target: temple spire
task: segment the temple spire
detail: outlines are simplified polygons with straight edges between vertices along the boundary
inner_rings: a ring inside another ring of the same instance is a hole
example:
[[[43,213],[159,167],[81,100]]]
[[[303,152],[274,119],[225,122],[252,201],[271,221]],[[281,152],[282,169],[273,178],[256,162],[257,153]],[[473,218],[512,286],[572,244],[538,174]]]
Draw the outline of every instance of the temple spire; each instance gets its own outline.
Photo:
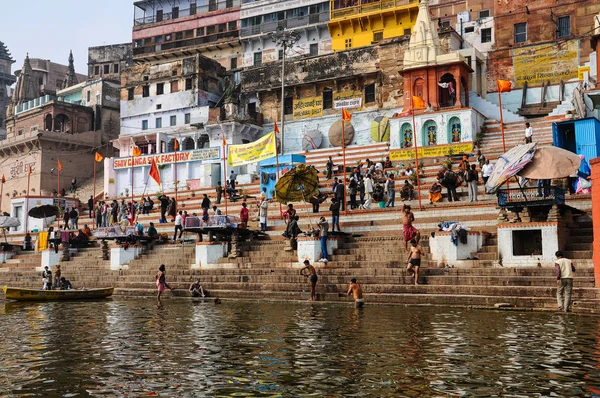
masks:
[[[67,70],[63,83],[63,87],[61,88],[65,89],[72,86],[77,84],[78,80],[75,72],[74,63],[74,59],[73,54],[71,49],[69,57],[68,72]]]
[[[419,6],[419,11],[410,40],[408,48],[405,52],[404,59],[404,67],[415,67],[429,65],[433,65],[437,63],[437,58],[442,55],[442,51],[438,34],[437,26],[432,20],[429,8],[428,0],[421,0]]]

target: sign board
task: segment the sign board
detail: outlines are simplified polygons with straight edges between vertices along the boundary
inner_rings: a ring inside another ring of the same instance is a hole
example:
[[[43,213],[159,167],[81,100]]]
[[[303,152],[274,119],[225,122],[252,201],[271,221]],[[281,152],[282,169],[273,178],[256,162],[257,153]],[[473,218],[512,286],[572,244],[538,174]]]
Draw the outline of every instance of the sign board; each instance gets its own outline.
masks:
[[[137,167],[150,166],[153,157],[157,165],[162,165],[174,163],[181,163],[199,161],[220,159],[221,155],[221,149],[218,147],[213,147],[209,148],[187,151],[148,155],[136,157],[118,158],[113,160],[113,168],[115,169],[132,168],[132,158],[134,163],[133,167]]]
[[[276,142],[275,133],[273,132],[256,141],[248,144],[236,145],[228,145],[228,164],[231,166],[239,166],[258,162],[276,156]]]
[[[456,154],[469,153],[472,151],[473,145],[472,141],[467,143],[464,143],[448,145],[443,145],[419,147],[417,149],[419,158],[434,157],[439,157]],[[409,160],[413,160],[415,157],[415,148],[405,148],[401,149],[390,149],[390,160],[394,161]]]
[[[293,119],[296,120],[307,118],[318,117],[322,116],[323,106],[323,101],[322,96],[317,96],[319,97],[314,97],[299,99],[293,101]]]
[[[590,66],[584,66],[586,67],[582,67],[578,68],[578,80],[582,81],[585,80],[585,73],[587,72],[589,77],[591,70]]]
[[[515,81],[517,87],[522,87],[526,81],[529,86],[536,85],[540,85],[545,82],[549,81],[552,83],[578,78],[579,58],[579,40],[570,40],[570,41],[553,44],[548,44],[526,47],[513,50],[513,61]]]

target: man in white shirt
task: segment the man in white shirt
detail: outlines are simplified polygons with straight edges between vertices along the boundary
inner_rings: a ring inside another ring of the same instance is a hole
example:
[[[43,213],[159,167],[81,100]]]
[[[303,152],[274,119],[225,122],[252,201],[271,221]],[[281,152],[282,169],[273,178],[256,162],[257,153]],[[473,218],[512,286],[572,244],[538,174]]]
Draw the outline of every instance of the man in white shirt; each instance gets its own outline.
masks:
[[[366,174],[368,175],[364,178],[364,182],[366,197],[365,203],[363,206],[364,209],[371,209],[371,207],[373,196],[373,182],[370,174]]]
[[[179,238],[181,241],[183,231],[183,227],[182,223],[183,223],[182,211],[179,211],[175,218],[175,225],[174,236],[173,241],[175,242],[177,237],[177,233],[179,229]]]
[[[484,184],[486,184],[494,169],[494,167],[490,162],[487,158],[482,168],[482,178],[484,182]]]
[[[573,272],[575,268],[571,260],[564,258],[564,255],[562,251],[557,251],[555,255],[557,259],[555,263],[555,267],[557,279],[557,295],[558,309],[567,312],[571,312],[571,298],[573,283]]]
[[[527,144],[532,143],[533,129],[530,125],[530,123],[526,123],[525,136],[525,143]]]

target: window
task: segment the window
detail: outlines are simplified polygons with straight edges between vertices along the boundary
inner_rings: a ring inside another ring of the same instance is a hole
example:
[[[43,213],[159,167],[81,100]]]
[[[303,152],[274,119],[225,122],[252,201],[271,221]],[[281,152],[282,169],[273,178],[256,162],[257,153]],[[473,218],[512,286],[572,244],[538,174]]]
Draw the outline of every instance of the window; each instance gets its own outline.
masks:
[[[99,76],[100,74],[100,66],[96,65],[94,69],[94,74],[95,76]]]
[[[114,74],[118,74],[119,72],[119,64],[113,64],[113,72]]]
[[[145,75],[147,76],[143,76],[143,81],[148,81],[149,80],[149,76]]]
[[[368,103],[375,102],[375,83],[372,83],[365,86],[365,103]]]
[[[157,10],[156,17],[156,22],[160,22],[163,21],[163,10]]]
[[[190,38],[194,37],[194,30],[192,29],[190,30],[186,30],[185,33],[185,38]]]
[[[209,7],[208,11],[210,12],[215,11],[218,9],[217,2],[217,0],[209,0]]]
[[[128,91],[128,100],[130,101],[134,99],[134,88],[129,88]]]
[[[527,23],[525,22],[523,23],[519,23],[514,25],[514,42],[515,44],[527,42]]]
[[[237,60],[238,62],[237,58],[231,58],[230,61],[230,69],[236,69],[237,67]]]
[[[176,41],[184,39],[183,38],[183,32],[176,32],[175,35],[175,39]]]
[[[472,25],[471,27],[466,27],[464,30],[465,33],[473,33],[475,29]]]
[[[179,17],[179,7],[173,7],[172,10],[172,19],[180,18]]]
[[[378,31],[380,32],[373,32],[373,42],[376,43],[382,40],[383,40],[383,31]]]
[[[451,28],[450,27],[450,20],[443,20],[445,21],[441,21],[441,23],[440,27],[443,29]]]
[[[161,110],[162,108],[162,104],[157,104],[156,107],[157,110]]]
[[[162,118],[156,118],[155,121],[155,127],[158,128],[162,128]]]
[[[258,66],[262,65],[262,52],[255,52],[253,58],[253,64],[254,66]]]
[[[110,65],[104,65],[104,75],[108,75],[110,72]]]
[[[156,93],[157,95],[161,95],[164,94],[164,83],[158,83],[156,87]]]
[[[204,36],[205,34],[205,28],[203,27],[201,27],[196,29],[196,36]]]
[[[284,102],[284,115],[288,115],[293,114],[293,97],[285,97]]]
[[[491,16],[491,12],[488,8],[487,10],[480,10],[478,14],[478,19],[480,19],[487,18]]]
[[[481,30],[481,43],[488,43],[492,41],[492,37],[491,28],[484,28],[482,29]]]
[[[192,78],[187,78],[185,81],[185,90],[188,91],[188,90],[192,90]]]
[[[345,40],[345,49],[349,49],[352,48],[352,39],[350,38],[346,39]]]
[[[233,6],[233,0],[226,0],[225,4],[226,8],[232,8]]]
[[[164,40],[167,41],[171,41],[172,39],[172,35],[170,34],[168,34],[164,36]]]
[[[318,44],[316,43],[312,43],[314,44],[310,44],[309,48],[309,52],[310,56],[317,56],[318,54]]]
[[[149,97],[150,93],[149,86],[143,86],[143,91],[142,96],[145,97]]]
[[[557,29],[557,37],[561,38],[562,37],[570,36],[571,35],[570,22],[570,16],[564,16],[558,18]]]
[[[195,3],[191,3],[190,6],[190,15],[195,15],[197,12],[197,4]]]
[[[471,56],[467,56],[466,58],[465,56],[465,61],[470,67],[472,62],[472,58]]]
[[[333,105],[333,93],[331,89],[324,89],[322,94],[323,98],[323,109],[332,109]]]
[[[142,130],[148,130],[148,120],[142,120]]]
[[[191,115],[190,113],[186,113],[185,115],[184,113],[184,123],[186,124],[190,124],[191,122]]]
[[[225,32],[227,28],[227,24],[219,24],[218,27],[218,32],[220,33]]]
[[[228,23],[228,29],[229,31],[233,31],[237,30],[237,21],[232,21]]]
[[[216,26],[212,25],[213,26],[208,26],[207,29],[207,35],[210,35],[215,33],[216,31]]]
[[[171,83],[171,87],[170,92],[173,93],[177,92],[179,91],[178,86],[178,81],[174,81],[172,82]]]
[[[155,39],[155,43],[157,44],[161,44],[163,41],[163,37],[161,36],[156,36]]]
[[[171,116],[170,117],[170,126],[176,126],[177,122],[177,116],[175,115]]]
[[[406,28],[405,30],[404,28],[404,35],[409,36],[411,35],[411,30],[410,28]]]
[[[143,42],[140,38],[138,41],[137,39],[134,43],[135,48],[142,47],[143,43]]]
[[[91,100],[91,92],[89,89],[86,93],[86,101],[88,104]]]

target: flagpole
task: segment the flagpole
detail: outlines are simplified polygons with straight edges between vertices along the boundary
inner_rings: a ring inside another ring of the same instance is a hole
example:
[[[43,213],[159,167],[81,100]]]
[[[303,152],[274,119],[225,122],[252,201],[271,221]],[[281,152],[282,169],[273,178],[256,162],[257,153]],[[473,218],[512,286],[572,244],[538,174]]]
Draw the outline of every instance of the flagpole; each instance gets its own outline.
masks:
[[[57,197],[60,198],[60,194],[61,188],[60,188],[61,186],[60,181],[61,167],[57,167],[58,169],[58,186]],[[59,209],[60,207],[60,200],[59,202]],[[59,162],[60,164],[60,159]]]
[[[177,152],[179,144],[179,143],[176,137],[174,140],[174,151],[175,155],[174,162],[174,169],[175,189],[175,200],[176,206],[178,203],[178,190],[177,169]]]
[[[133,152],[135,149],[135,145],[132,149],[132,153],[131,178],[131,212],[133,213],[134,211],[134,163],[135,157]],[[133,216],[133,214],[132,214],[129,216]]]
[[[343,162],[343,181],[342,185],[343,189],[343,197],[344,215],[347,216],[348,210],[347,212],[346,193],[346,160],[345,129],[344,110],[342,107],[342,140]]]
[[[0,191],[0,213],[2,209],[3,195],[3,189],[5,182],[5,178],[3,174],[2,177]]]
[[[504,153],[506,152],[505,133],[504,125],[503,120],[503,112],[501,94],[501,90],[499,90],[498,93],[499,104],[500,110],[500,121],[502,138],[503,152]]]
[[[416,170],[417,188],[419,207],[420,210],[423,210],[422,204],[421,191],[420,178],[419,174],[420,170],[419,169],[418,146],[416,131],[415,122],[415,112],[413,103],[412,92],[411,94],[411,108],[412,118],[413,140],[413,144],[415,151],[415,162]]]
[[[275,119],[275,134],[276,158],[276,175],[277,179],[276,183],[277,183],[280,177],[279,154],[279,147],[277,144],[277,134],[279,130],[277,127],[277,123]],[[282,204],[283,203],[279,202],[280,214],[280,219],[283,219],[283,209]],[[267,195],[265,196],[268,196],[268,192]]]
[[[96,217],[95,212],[96,190],[96,166],[97,160],[96,162],[96,157],[95,155],[94,162],[94,180],[93,195],[92,208],[90,213],[92,214],[92,229],[95,229],[95,221]]]
[[[27,234],[28,230],[28,222],[29,214],[28,216],[29,208],[29,202],[30,182],[31,170],[31,166],[30,164],[28,171],[27,191],[26,196],[26,204],[25,209],[26,207],[25,222],[25,231]]]
[[[227,179],[226,166],[227,162],[226,155],[226,143],[224,135],[224,131],[223,134],[222,146],[223,152],[223,183],[226,188],[227,186]],[[227,193],[227,189],[225,189],[224,200],[225,198],[225,215],[227,218],[228,212],[228,204]]]

